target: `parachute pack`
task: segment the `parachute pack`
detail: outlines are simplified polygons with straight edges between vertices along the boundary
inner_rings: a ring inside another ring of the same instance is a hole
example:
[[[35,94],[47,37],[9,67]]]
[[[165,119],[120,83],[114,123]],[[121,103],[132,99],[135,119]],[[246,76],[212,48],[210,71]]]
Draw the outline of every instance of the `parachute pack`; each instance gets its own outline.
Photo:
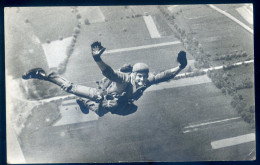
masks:
[[[100,89],[104,91],[109,87],[112,82],[112,81],[105,77],[99,81],[96,81],[97,85],[98,85],[98,89]],[[130,64],[124,64],[119,70],[120,72],[127,73],[131,73],[133,68],[134,67]]]

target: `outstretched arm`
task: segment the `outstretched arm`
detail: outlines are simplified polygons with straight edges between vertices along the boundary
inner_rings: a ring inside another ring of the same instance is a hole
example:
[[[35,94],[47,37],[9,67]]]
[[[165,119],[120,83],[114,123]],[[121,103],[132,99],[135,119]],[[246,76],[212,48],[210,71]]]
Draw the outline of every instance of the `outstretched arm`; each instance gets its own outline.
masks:
[[[106,48],[103,47],[100,42],[96,41],[98,42],[94,42],[91,46],[92,55],[98,66],[102,72],[103,75],[112,81],[117,82],[121,82],[125,80],[126,78],[124,74],[113,70],[110,66],[105,63],[101,58],[102,53],[104,52]]]
[[[153,84],[156,84],[162,82],[167,81],[174,78],[177,74],[187,66],[186,52],[182,51],[181,50],[178,54],[177,61],[178,61],[180,65],[177,67],[161,72],[158,74],[152,77],[151,78],[150,82]]]

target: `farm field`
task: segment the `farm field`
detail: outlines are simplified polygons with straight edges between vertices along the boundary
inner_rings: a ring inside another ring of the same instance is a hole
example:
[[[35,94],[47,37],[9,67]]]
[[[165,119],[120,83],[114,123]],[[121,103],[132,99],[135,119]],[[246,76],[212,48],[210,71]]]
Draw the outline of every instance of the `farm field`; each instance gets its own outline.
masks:
[[[7,31],[6,64],[10,85],[7,89],[8,101],[15,103],[7,109],[8,119],[7,129],[12,130],[17,141],[17,149],[9,154],[10,160],[14,155],[21,158],[21,163],[72,163],[138,161],[166,161],[175,162],[190,161],[255,160],[255,144],[254,111],[254,96],[253,35],[233,21],[206,5],[178,5],[176,6],[117,6],[85,7],[39,8],[10,8],[6,12],[9,18],[6,24]],[[74,97],[63,91],[58,87],[50,83],[36,80],[30,80],[26,81],[21,79],[22,73],[34,67],[43,67],[47,72],[56,71],[71,82],[96,88],[96,81],[103,77],[90,52],[90,44],[96,40],[100,41],[107,49],[102,57],[112,68],[117,69],[126,63],[132,64],[143,62],[148,64],[151,72],[158,72],[178,66],[176,59],[177,53],[181,50],[187,51],[188,65],[175,80],[154,86],[147,90],[142,97],[135,103],[138,107],[137,111],[131,114],[123,116],[109,113],[100,118],[92,112],[88,115],[81,113]],[[247,25],[251,27],[238,13],[234,14],[243,4],[217,6],[226,11]],[[56,55],[63,58],[50,67],[47,58],[56,54],[48,53],[54,51],[54,45],[58,45],[64,54]],[[250,112],[250,117],[233,106],[234,98],[242,98],[247,104],[243,110]],[[245,84],[246,88],[233,90],[234,94],[229,93],[231,86],[226,84],[232,80],[238,88]],[[225,69],[216,69],[207,73],[199,74],[204,69],[223,65]],[[250,64],[243,64],[232,68],[231,64],[250,60]],[[14,20],[19,21],[21,26],[12,26]],[[71,43],[65,46],[64,40],[69,38]],[[191,73],[195,75],[187,78]],[[219,87],[219,80],[223,86]],[[11,89],[18,89],[14,93]],[[16,64],[19,69],[14,68]]]
[[[165,15],[169,14],[168,18],[171,22],[176,30],[177,36],[179,36],[184,44],[195,59],[196,60],[195,65],[198,68],[217,66],[224,65],[229,66],[235,63],[254,59],[254,52],[253,35],[239,24],[228,17],[217,11],[212,9],[209,5],[197,5],[191,6],[178,6],[170,10],[166,7],[161,9]],[[213,82],[225,81],[225,76],[229,78],[229,84],[225,84],[227,88],[231,88],[239,86],[247,81],[249,84],[254,84],[254,69],[252,64],[248,67],[240,66],[234,69],[228,69],[220,72],[219,76],[212,75]],[[240,89],[233,91],[231,95],[235,98],[236,92],[245,100],[248,107],[254,105],[254,92],[253,85],[250,85],[247,89],[243,89],[244,92],[239,92]],[[248,8],[248,5],[234,5],[219,5],[218,7],[222,10],[230,14],[240,21],[250,27],[247,28],[253,28],[245,23],[245,19],[238,16],[239,14],[236,9],[243,7]],[[250,116],[250,123],[254,123],[254,116]],[[208,11],[208,15],[202,14]],[[253,93],[250,95],[247,93]],[[253,128],[254,124],[252,124]]]
[[[244,51],[248,54],[248,58],[253,58],[253,39],[252,35],[246,30],[235,22],[229,18],[205,5],[196,5],[192,6],[187,5],[183,6],[178,6],[174,9],[173,13],[169,12],[176,18],[172,20],[181,30],[186,32],[187,36],[191,38],[191,40],[195,38],[195,39],[199,41],[200,45],[203,49],[203,53],[206,53],[210,55],[210,59],[216,56],[225,54],[226,55],[238,51]],[[214,66],[215,62],[210,60],[210,63]],[[241,58],[238,60],[245,60],[245,58]],[[203,13],[205,12],[209,13],[206,15]],[[239,35],[237,34],[239,30]],[[234,60],[230,62],[235,62]],[[232,10],[232,4],[231,7]]]
[[[248,26],[253,29],[253,20],[252,16],[253,12],[253,5],[249,4],[236,4],[234,5],[225,6],[221,5],[216,5],[216,7],[220,8],[220,9],[225,11],[232,15],[233,16],[237,19],[242,22]]]
[[[210,121],[233,118],[238,116],[235,110],[229,105],[227,96],[225,96],[211,83],[174,88],[167,90],[162,90],[154,92],[147,92],[142,99],[137,102],[138,108],[136,113],[126,116],[120,116],[109,114],[97,120],[66,125],[42,127],[37,131],[30,133],[22,134],[21,138],[24,154],[28,162],[42,162],[47,159],[51,162],[72,162],[76,163],[89,162],[104,162],[108,161],[115,162],[119,160],[128,161],[186,161],[209,160],[230,160],[235,159],[240,160],[247,159],[245,153],[249,152],[254,143],[251,143],[235,155],[223,149],[213,150],[210,144],[213,141],[217,140],[249,133],[253,132],[253,130],[248,130],[248,125],[240,118],[220,123],[211,124],[203,126],[199,126],[194,129],[186,127],[188,126],[203,123]],[[190,148],[195,148],[191,153]],[[164,98],[163,101],[159,98]],[[35,148],[41,148],[40,150]]]

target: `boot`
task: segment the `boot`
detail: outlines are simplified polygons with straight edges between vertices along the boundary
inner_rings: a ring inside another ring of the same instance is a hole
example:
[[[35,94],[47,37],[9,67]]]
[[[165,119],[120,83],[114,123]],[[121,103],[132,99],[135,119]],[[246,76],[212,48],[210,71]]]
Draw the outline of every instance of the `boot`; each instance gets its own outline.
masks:
[[[87,103],[86,105],[86,101],[80,98],[77,98],[76,101],[79,106],[81,111],[83,112],[81,113],[88,114],[89,112],[89,107]]]
[[[26,80],[29,79],[46,79],[46,75],[45,71],[41,68],[36,68],[32,69],[22,75],[22,78]]]
[[[73,84],[67,80],[58,75],[54,72],[50,73],[51,74],[46,74],[46,72],[41,68],[36,68],[32,69],[22,75],[22,78],[26,80],[31,79],[38,79],[48,81],[53,83],[59,86],[64,90],[70,93],[73,86]]]

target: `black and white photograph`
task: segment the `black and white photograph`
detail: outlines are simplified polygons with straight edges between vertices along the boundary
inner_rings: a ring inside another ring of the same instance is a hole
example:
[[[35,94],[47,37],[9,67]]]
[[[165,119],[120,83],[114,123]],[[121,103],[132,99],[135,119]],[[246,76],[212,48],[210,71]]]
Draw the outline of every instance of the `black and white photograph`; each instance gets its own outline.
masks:
[[[254,50],[254,28],[253,3],[236,3],[231,4],[149,5],[89,6],[78,6],[4,7],[5,56],[6,126],[7,164],[53,163],[108,163],[131,162],[181,162],[214,161],[252,161],[256,159]]]

